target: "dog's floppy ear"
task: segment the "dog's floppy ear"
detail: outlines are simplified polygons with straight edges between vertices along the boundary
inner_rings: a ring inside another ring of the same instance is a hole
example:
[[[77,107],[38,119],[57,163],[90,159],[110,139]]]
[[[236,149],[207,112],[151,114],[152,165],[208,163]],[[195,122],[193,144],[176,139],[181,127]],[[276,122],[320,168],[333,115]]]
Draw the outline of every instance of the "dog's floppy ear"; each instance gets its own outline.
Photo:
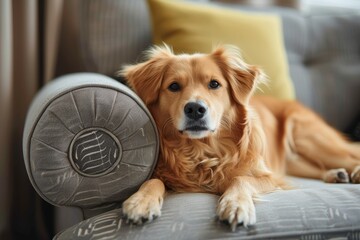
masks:
[[[121,76],[125,77],[127,82],[135,91],[144,102],[148,105],[152,104],[158,99],[159,91],[161,86],[162,80],[169,62],[170,58],[174,56],[172,50],[168,46],[164,44],[163,46],[155,46],[146,52],[146,56],[148,60],[142,63],[137,64],[133,65],[124,66],[120,73]]]
[[[225,77],[228,81],[231,89],[231,93],[236,103],[241,104],[247,104],[251,96],[257,87],[260,82],[266,82],[266,78],[263,72],[258,68],[254,66],[247,64],[243,61],[239,50],[237,47],[229,45],[217,47],[211,54],[211,55],[216,61]]]

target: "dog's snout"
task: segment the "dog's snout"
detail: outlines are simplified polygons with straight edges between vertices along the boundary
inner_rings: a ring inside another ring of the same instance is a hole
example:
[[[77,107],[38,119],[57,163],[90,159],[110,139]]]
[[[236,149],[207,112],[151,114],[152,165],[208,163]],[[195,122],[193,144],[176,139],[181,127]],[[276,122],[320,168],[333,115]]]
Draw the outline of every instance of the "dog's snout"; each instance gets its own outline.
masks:
[[[196,120],[203,118],[207,111],[207,108],[205,104],[197,102],[190,102],[185,105],[184,110],[186,116],[191,119]]]

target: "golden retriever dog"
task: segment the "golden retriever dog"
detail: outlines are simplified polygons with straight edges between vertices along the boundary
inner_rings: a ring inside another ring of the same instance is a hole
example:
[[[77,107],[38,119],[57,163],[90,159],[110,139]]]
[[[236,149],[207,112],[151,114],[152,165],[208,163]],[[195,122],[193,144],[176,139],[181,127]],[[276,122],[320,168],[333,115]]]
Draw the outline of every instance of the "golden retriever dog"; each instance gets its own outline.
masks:
[[[348,141],[313,112],[295,101],[283,101],[263,96],[252,96],[258,84],[266,80],[260,68],[244,63],[237,48],[230,46],[219,46],[211,54],[175,55],[169,47],[165,45],[161,47],[153,47],[147,54],[148,58],[145,62],[125,67],[121,72],[129,84],[146,104],[156,122],[160,138],[160,155],[152,178],[144,183],[139,190],[123,203],[123,213],[133,223],[140,224],[144,221],[150,221],[161,214],[161,209],[166,188],[178,192],[201,192],[221,195],[216,209],[219,220],[229,222],[233,231],[239,223],[245,226],[256,224],[254,198],[262,194],[288,188],[283,178],[287,174],[308,178],[321,179],[329,183],[360,183],[360,146]]]

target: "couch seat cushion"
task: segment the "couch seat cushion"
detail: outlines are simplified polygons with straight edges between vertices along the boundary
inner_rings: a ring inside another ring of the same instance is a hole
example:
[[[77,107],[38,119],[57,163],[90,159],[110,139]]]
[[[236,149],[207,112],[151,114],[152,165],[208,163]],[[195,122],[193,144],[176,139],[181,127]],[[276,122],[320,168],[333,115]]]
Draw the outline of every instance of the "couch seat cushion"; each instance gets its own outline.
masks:
[[[184,193],[180,194],[174,193],[169,195],[165,198],[162,215],[152,223],[148,223],[142,226],[128,225],[121,214],[121,209],[117,209],[86,220],[58,234],[55,239],[187,239],[271,239],[327,239],[331,238],[360,239],[360,205],[359,201],[360,193],[359,185],[347,184],[325,184],[320,181],[295,178],[291,178],[298,188],[293,190],[276,192],[263,196],[261,201],[256,204],[257,216],[257,224],[248,228],[240,226],[232,233],[229,226],[216,220],[215,210],[218,199],[215,195],[199,193]]]

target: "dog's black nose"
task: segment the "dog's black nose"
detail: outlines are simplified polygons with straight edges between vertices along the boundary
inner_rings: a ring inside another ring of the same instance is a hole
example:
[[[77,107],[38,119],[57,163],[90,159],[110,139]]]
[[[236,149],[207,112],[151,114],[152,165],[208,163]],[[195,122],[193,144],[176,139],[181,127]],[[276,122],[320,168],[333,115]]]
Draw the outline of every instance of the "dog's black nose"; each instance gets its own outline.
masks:
[[[185,115],[189,118],[195,120],[201,119],[206,113],[207,109],[206,105],[200,102],[190,102],[186,104],[184,108]]]

